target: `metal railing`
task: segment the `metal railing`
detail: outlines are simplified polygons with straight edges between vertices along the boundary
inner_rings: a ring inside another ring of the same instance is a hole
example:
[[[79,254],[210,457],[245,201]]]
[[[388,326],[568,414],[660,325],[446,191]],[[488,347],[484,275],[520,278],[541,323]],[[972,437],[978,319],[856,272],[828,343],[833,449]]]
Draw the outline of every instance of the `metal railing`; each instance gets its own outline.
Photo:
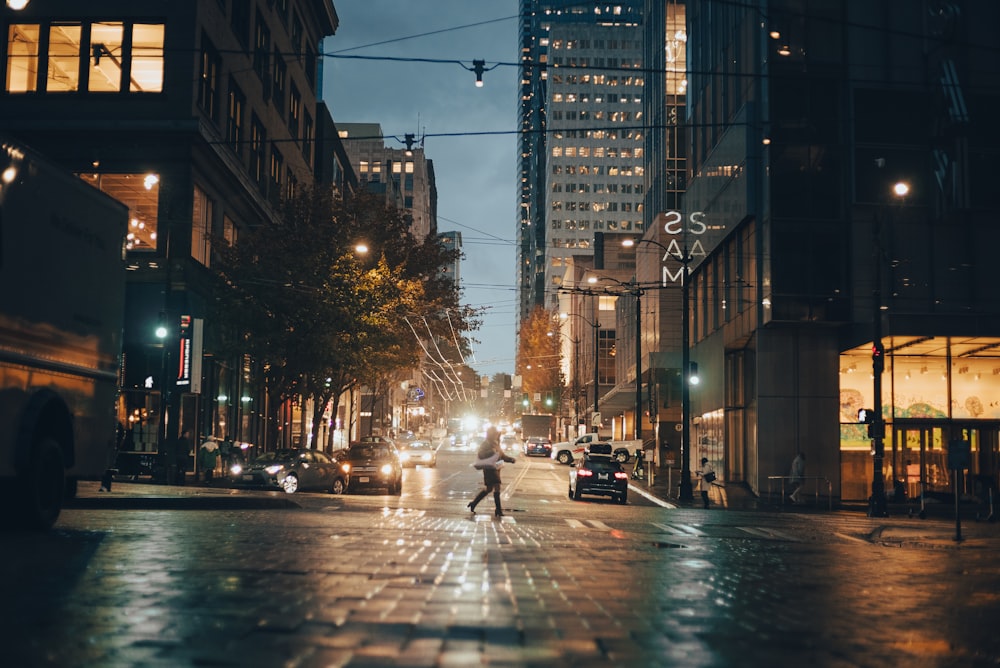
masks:
[[[820,481],[825,481],[827,488],[828,509],[832,510],[833,501],[832,490],[832,484],[830,480],[821,476],[801,476],[802,486],[805,487],[808,481],[813,481],[813,492],[816,506],[820,501]],[[780,481],[780,496],[779,500],[782,504],[786,497],[786,481],[790,482],[792,480],[791,476],[768,476],[768,496],[773,499],[773,485],[774,481]]]

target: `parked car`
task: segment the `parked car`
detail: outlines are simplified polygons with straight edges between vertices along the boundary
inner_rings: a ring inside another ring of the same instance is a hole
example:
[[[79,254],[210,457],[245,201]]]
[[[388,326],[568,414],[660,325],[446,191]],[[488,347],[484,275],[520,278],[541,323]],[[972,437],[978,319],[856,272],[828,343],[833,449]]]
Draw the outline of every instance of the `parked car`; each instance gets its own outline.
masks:
[[[435,467],[437,459],[437,448],[432,442],[424,440],[413,440],[400,443],[398,447],[399,456],[402,466],[407,467],[414,467],[418,465]]]
[[[551,454],[552,446],[551,440],[547,437],[531,436],[525,441],[524,448],[525,456],[540,456],[548,458]]]
[[[342,493],[346,490],[348,477],[336,459],[321,451],[295,448],[296,449],[282,449],[263,453],[246,465],[234,464],[229,473],[233,485],[243,487],[256,487],[282,490],[289,494],[299,491],[326,491],[336,494]]]
[[[400,495],[402,486],[402,466],[396,447],[389,442],[356,442],[351,444],[342,464],[342,469],[348,476],[347,493],[353,493],[363,489],[386,488],[390,494]]]
[[[584,494],[591,495],[610,496],[621,504],[627,504],[628,476],[619,462],[614,459],[610,444],[594,444],[589,452],[585,453],[578,465],[570,469],[568,494],[571,499],[579,501]]]

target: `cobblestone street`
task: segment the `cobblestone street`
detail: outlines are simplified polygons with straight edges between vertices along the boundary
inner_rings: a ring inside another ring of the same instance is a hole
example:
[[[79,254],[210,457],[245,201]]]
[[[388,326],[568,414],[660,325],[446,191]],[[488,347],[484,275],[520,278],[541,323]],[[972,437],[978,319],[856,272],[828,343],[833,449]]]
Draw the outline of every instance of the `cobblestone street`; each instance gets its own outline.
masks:
[[[562,482],[565,471],[545,462],[524,465],[506,492],[507,516],[469,515],[458,492],[427,493],[409,477],[402,497],[297,495],[293,504],[284,495],[118,485],[113,495],[84,494],[49,534],[0,534],[0,560],[5,572],[2,636],[6,666],[731,666],[815,665],[820,666],[987,666],[1000,662],[998,532],[994,524],[971,524],[962,543],[947,540],[952,527],[939,520],[871,519],[851,513],[800,514],[684,509],[567,500]],[[474,471],[458,471],[451,489],[475,490]]]

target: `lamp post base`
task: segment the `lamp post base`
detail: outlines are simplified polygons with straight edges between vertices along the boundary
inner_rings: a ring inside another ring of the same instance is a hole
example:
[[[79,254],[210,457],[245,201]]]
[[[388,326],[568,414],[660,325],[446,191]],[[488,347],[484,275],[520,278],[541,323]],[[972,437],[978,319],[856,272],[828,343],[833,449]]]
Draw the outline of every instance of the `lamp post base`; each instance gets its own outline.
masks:
[[[679,494],[678,499],[681,501],[693,501],[693,487],[690,476],[690,472],[686,476],[682,474],[679,486]]]
[[[888,517],[887,500],[886,500],[884,480],[879,476],[872,482],[872,493],[870,499],[867,517]]]

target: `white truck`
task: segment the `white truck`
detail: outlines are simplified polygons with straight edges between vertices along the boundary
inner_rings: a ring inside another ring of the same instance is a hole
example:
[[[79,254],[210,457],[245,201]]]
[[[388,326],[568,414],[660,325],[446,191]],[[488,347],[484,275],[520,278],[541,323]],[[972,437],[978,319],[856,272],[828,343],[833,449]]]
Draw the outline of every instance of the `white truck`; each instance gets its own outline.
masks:
[[[578,459],[582,458],[585,451],[592,443],[609,443],[612,448],[612,455],[615,460],[623,463],[628,462],[632,455],[643,447],[642,440],[631,440],[613,441],[602,438],[597,434],[589,433],[582,435],[571,441],[557,443],[553,444],[551,457],[562,464],[571,465]]]
[[[112,463],[116,439],[116,408],[124,316],[125,274],[123,247],[128,217],[127,208],[73,175],[59,169],[17,142],[0,134],[0,430],[0,526],[47,529],[56,522],[66,496],[74,496],[78,479],[100,479]]]

